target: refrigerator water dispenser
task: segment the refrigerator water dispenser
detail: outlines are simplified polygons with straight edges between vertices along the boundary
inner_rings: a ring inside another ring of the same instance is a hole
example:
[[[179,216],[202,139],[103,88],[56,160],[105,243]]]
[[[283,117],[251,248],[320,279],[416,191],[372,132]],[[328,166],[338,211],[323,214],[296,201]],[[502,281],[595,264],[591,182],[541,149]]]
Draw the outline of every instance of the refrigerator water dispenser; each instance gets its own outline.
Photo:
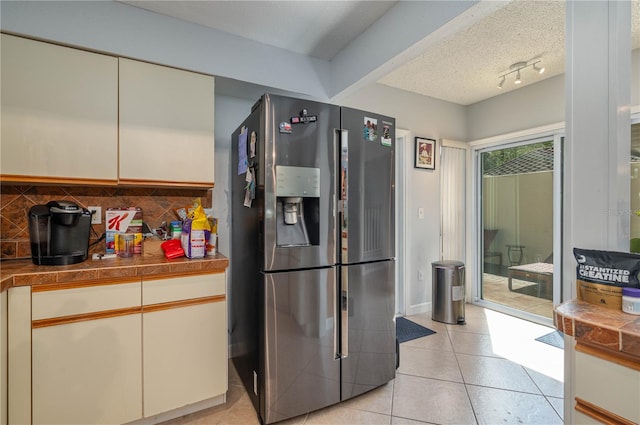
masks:
[[[276,209],[277,225],[276,232],[277,246],[286,247],[319,245],[319,207],[320,185],[320,172],[318,168],[283,166],[276,166],[276,192],[277,202]]]

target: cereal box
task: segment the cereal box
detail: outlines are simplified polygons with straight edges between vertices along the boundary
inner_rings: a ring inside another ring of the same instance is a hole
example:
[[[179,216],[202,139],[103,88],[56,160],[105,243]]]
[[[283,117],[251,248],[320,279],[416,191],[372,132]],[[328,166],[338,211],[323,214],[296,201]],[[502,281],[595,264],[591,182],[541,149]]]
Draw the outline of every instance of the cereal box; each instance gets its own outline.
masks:
[[[107,209],[105,217],[106,227],[106,254],[118,253],[118,244],[119,234],[130,233],[135,234],[134,254],[142,254],[142,238],[143,216],[141,208],[137,207],[129,207],[127,208],[111,208]]]

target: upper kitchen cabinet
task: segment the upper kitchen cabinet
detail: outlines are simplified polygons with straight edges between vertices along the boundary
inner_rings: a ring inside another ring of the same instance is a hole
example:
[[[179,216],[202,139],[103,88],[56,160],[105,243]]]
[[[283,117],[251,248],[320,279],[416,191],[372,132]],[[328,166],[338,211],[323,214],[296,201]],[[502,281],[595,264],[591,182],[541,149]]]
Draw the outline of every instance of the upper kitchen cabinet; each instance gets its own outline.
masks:
[[[214,77],[142,62],[119,58],[119,100],[120,104],[119,129],[119,183],[129,185],[150,185],[200,187],[212,187],[214,183]]]
[[[118,115],[118,59],[113,57],[2,34],[1,65],[1,176],[3,181],[26,182],[96,184],[111,185],[117,183]]]

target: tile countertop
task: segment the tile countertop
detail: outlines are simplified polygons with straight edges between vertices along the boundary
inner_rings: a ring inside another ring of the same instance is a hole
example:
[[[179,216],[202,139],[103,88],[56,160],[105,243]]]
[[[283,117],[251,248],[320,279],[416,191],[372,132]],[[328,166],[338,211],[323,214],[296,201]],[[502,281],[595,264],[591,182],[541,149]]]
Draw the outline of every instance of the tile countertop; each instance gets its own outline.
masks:
[[[575,338],[577,342],[582,342],[595,347],[615,352],[621,352],[640,364],[640,316],[625,313],[620,310],[611,309],[579,300],[571,300],[554,307],[554,322],[558,330]]]
[[[64,266],[42,266],[34,265],[31,260],[5,260],[0,263],[0,289],[4,291],[11,287],[58,283],[62,284],[89,280],[123,278],[129,277],[207,272],[224,272],[228,266],[228,258],[220,254],[199,259],[190,259],[183,257],[169,260],[165,258],[160,246],[160,240],[145,241],[142,255],[135,255],[130,258],[119,258],[96,260],[89,259],[81,263]]]

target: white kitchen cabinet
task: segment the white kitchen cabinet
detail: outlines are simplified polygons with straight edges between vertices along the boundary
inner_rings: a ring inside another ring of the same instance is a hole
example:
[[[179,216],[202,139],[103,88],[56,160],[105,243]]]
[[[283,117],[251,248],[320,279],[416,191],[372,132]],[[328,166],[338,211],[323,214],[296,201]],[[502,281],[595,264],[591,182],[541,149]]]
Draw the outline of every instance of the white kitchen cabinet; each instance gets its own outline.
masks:
[[[51,288],[44,290],[36,286],[32,295],[32,424],[86,424],[123,423],[142,418],[142,363],[141,284],[139,280],[135,282],[106,285],[91,285],[68,289]]]
[[[576,350],[575,354],[576,370],[576,380],[575,397],[594,404],[607,411],[636,422],[640,420],[640,371],[599,358]]]
[[[27,39],[2,33],[1,38],[1,158],[0,167],[3,181],[59,183],[79,183],[112,185],[117,182],[118,122],[118,60],[114,57]]]
[[[9,288],[7,292],[7,402],[7,424],[31,424],[31,379],[32,375],[31,362],[31,288],[27,286]]]
[[[7,408],[7,395],[8,383],[6,378],[8,369],[7,348],[7,334],[8,330],[7,325],[8,313],[7,309],[8,305],[8,291],[2,291],[0,294],[0,424],[5,425],[8,423]]]
[[[590,347],[575,346],[573,338],[564,338],[570,343],[565,345],[566,354],[573,359],[571,366],[571,379],[565,387],[565,396],[570,402],[572,416],[566,416],[564,420],[571,419],[571,423],[582,424],[601,423],[601,421],[614,421],[610,423],[640,423],[640,367],[632,362],[628,363],[624,361],[620,362],[616,356],[603,350]]]
[[[119,58],[119,99],[120,105],[119,126],[119,178],[121,184],[152,184],[201,187],[212,187],[214,180],[214,77],[143,62]]]
[[[143,279],[143,310],[144,416],[149,417],[165,411],[225,395],[228,387],[227,338],[225,289],[225,273],[218,273],[162,279]]]

